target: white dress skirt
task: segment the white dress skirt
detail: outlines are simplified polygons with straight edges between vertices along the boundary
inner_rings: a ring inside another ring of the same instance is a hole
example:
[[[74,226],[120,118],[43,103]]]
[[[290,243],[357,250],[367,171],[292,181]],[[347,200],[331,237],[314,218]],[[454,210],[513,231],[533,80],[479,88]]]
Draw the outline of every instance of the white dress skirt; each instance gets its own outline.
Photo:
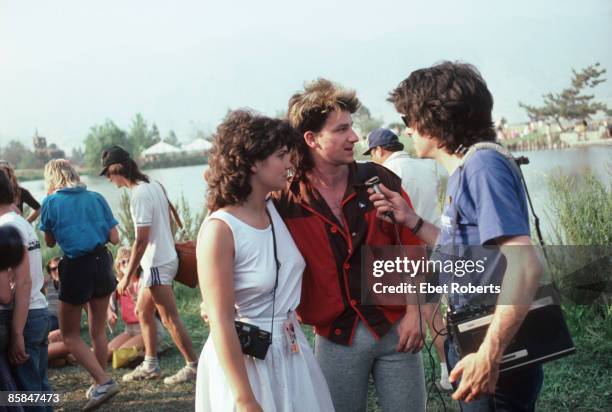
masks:
[[[316,411],[334,411],[332,400],[324,377],[294,312],[299,304],[302,275],[305,263],[287,229],[272,203],[268,202],[267,206],[274,223],[278,258],[281,264],[274,308],[273,340],[263,361],[247,355],[243,356],[250,384],[257,401],[265,412]],[[276,275],[271,227],[261,230],[248,225],[227,212],[217,210],[207,218],[200,230],[205,230],[206,223],[212,219],[222,220],[229,226],[233,234],[235,251],[234,274],[237,319],[257,326],[270,332],[272,317],[273,289]],[[213,341],[209,335],[199,359],[196,387],[196,412],[228,412],[236,410],[235,400],[224,371],[217,357]],[[292,322],[299,351],[293,352],[283,326],[286,321]]]

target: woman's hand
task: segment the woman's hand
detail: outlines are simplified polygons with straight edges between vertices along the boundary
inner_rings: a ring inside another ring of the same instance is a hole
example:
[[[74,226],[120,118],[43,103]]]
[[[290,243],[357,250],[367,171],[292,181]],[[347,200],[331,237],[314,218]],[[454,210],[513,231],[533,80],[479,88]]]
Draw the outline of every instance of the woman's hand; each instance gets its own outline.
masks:
[[[109,308],[107,311],[107,320],[111,327],[114,328],[117,322],[117,314]]]
[[[119,282],[116,289],[117,293],[121,295],[125,295],[128,290],[129,282],[129,277],[127,276],[123,276]]]
[[[200,315],[204,322],[207,324],[209,323],[208,314],[205,303],[201,301],[200,306]]]
[[[14,333],[11,337],[8,354],[9,359],[12,364],[16,365],[24,363],[29,359],[29,355],[26,353],[25,348],[24,338],[23,334]]]
[[[236,404],[236,408],[237,412],[263,412],[263,410],[259,404],[257,402],[255,398],[250,399],[245,401],[237,400]]]

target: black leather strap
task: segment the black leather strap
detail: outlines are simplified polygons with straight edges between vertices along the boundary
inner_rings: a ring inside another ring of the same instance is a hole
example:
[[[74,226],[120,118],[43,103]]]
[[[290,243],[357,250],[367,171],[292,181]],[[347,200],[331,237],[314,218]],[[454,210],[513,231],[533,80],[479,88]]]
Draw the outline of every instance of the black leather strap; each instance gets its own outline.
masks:
[[[278,284],[279,273],[280,267],[280,261],[278,260],[277,249],[277,245],[274,226],[273,220],[266,206],[266,213],[269,219],[272,232],[273,244],[273,248],[275,263],[276,275],[274,288],[273,293],[273,301],[272,316],[270,332],[270,341],[272,341],[274,324],[275,308],[275,295]]]

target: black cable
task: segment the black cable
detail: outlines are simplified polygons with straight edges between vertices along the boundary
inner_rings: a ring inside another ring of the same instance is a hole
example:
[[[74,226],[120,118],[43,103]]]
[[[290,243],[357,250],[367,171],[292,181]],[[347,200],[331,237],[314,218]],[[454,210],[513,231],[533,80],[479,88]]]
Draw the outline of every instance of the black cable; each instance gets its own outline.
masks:
[[[435,360],[431,352],[431,348],[434,344],[437,334],[433,339],[431,344],[429,345],[426,343],[423,331],[422,322],[421,305],[420,301],[417,295],[417,302],[419,314],[419,322],[421,337],[423,341],[423,346],[425,347],[430,363],[431,370],[430,377],[431,382],[430,383],[434,388],[443,406],[444,411],[446,412],[447,410],[445,401],[440,390],[436,384],[436,371]],[[426,411],[429,400],[429,395],[430,391],[428,387],[426,394]]]
[[[431,370],[430,377],[430,386],[426,387],[426,400],[425,405],[426,411],[429,400],[430,388],[432,384],[443,406],[444,411],[446,412],[447,410],[445,401],[439,388],[435,383],[436,379],[436,373],[435,360],[431,352],[431,346],[434,344],[435,340],[439,335],[437,334],[430,345],[427,344],[424,334],[423,324],[420,299],[417,294],[417,304],[419,316],[419,328],[423,346],[426,350],[430,363]],[[397,246],[401,246],[401,240],[398,227],[398,224],[393,224],[395,235],[395,243]],[[411,277],[411,283],[413,280]]]
[[[440,331],[436,329],[436,327],[434,321],[436,313],[438,312],[441,306],[442,301],[440,299],[437,304],[432,315],[431,323],[432,327],[432,328],[436,333],[436,337],[441,336],[446,336],[448,335],[448,331],[444,329]]]

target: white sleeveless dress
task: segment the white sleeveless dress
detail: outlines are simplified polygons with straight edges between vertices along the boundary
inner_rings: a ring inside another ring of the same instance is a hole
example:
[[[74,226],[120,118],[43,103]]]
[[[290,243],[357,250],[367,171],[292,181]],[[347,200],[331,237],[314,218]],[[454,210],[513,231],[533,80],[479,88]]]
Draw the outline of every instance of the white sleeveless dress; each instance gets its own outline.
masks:
[[[273,341],[268,350],[265,361],[244,355],[244,360],[252,389],[259,404],[265,412],[304,411],[333,411],[331,397],[324,377],[294,313],[300,302],[302,274],[306,264],[298,250],[288,230],[270,200],[266,206],[273,220],[277,246],[277,256],[281,263],[276,294]],[[232,231],[235,251],[234,272],[236,319],[255,325],[266,331],[270,331],[272,316],[273,289],[276,275],[271,227],[261,230],[248,225],[227,212],[217,211],[209,216],[200,229],[205,230],[206,223],[212,219],[219,219],[226,223]],[[213,342],[209,335],[202,351],[199,361],[196,386],[196,412],[216,412],[235,411],[236,407],[233,395],[227,382],[225,373],[217,358]],[[293,323],[300,351],[294,354],[290,349],[282,325],[288,318]]]

